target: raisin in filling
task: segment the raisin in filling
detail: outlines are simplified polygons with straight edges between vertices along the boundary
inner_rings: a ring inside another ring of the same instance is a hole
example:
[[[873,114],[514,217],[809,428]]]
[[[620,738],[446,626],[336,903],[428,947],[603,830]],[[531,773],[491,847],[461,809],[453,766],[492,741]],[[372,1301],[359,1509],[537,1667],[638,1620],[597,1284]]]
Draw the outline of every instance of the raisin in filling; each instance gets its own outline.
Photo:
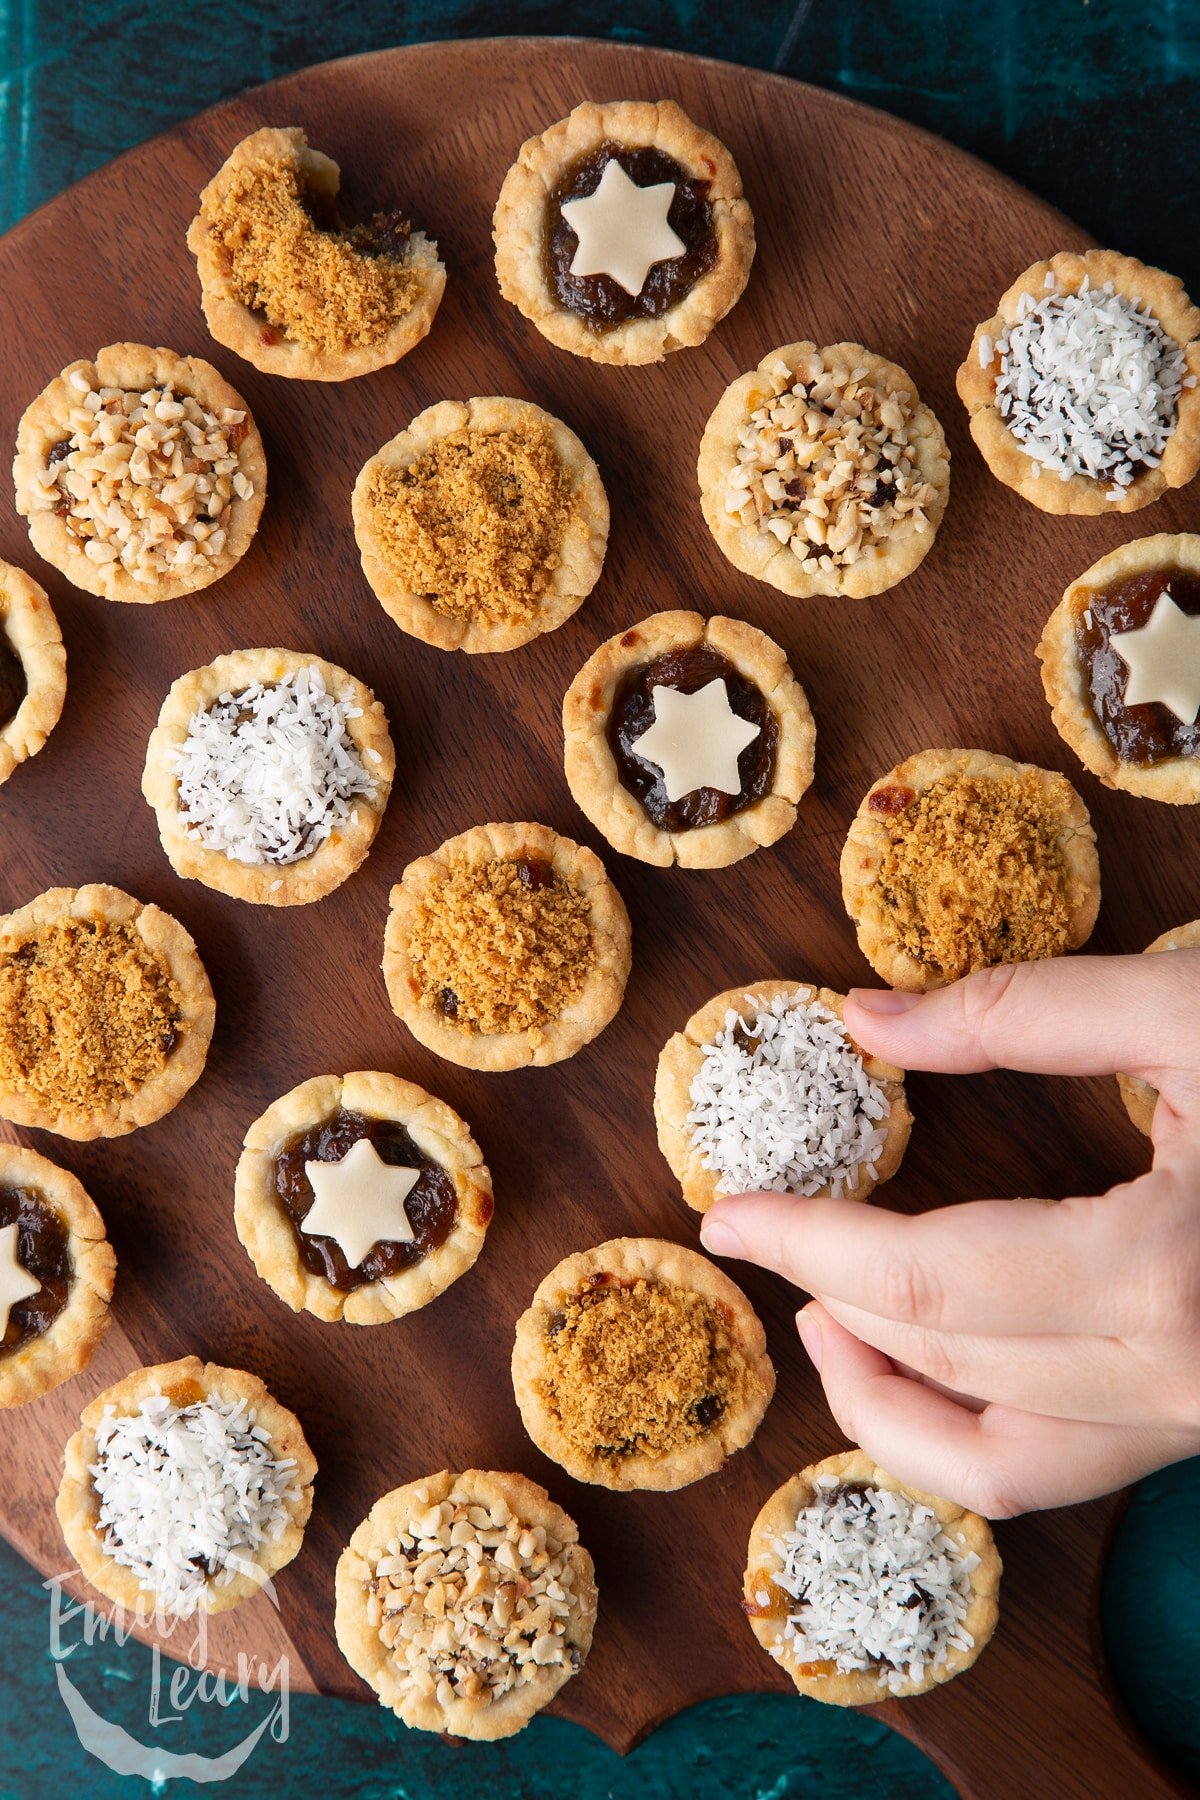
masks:
[[[560,304],[599,328],[615,326],[636,318],[656,318],[683,299],[698,279],[715,265],[718,252],[707,181],[694,179],[674,160],[655,148],[632,148],[609,140],[568,167],[550,196],[545,253],[548,280]],[[605,168],[614,158],[634,183],[643,188],[670,181],[676,188],[667,216],[668,224],[686,246],[684,254],[652,264],[638,295],[632,295],[609,275],[574,276],[570,271],[579,240],[560,212],[563,202],[587,197],[596,191]]]
[[[0,622],[0,729],[11,722],[25,699],[27,691],[27,683],[22,660],[13,649]]]
[[[274,1158],[274,1188],[291,1224],[301,1262],[310,1273],[323,1277],[337,1290],[349,1292],[412,1267],[445,1242],[457,1221],[458,1207],[455,1185],[447,1171],[421,1151],[401,1125],[339,1108],[330,1118],[289,1139]],[[383,1163],[421,1170],[404,1206],[414,1234],[413,1242],[376,1242],[362,1262],[351,1269],[338,1243],[325,1235],[303,1233],[301,1226],[316,1198],[304,1169],[306,1161],[340,1162],[358,1140],[368,1138]]]
[[[18,1224],[17,1255],[21,1266],[42,1285],[38,1293],[11,1305],[7,1326],[0,1344],[0,1354],[10,1353],[46,1331],[66,1306],[74,1274],[67,1226],[55,1209],[34,1191],[24,1186],[0,1186],[0,1227]]]
[[[1111,642],[1114,635],[1145,627],[1160,595],[1167,589],[1178,608],[1190,616],[1200,615],[1200,580],[1182,571],[1164,568],[1129,577],[1113,588],[1090,592],[1076,619],[1077,639],[1084,658],[1086,683],[1093,711],[1103,733],[1122,762],[1151,766],[1169,757],[1195,757],[1200,755],[1200,722],[1184,723],[1163,703],[1155,701],[1128,707],[1123,699],[1130,670]]]
[[[622,785],[637,798],[653,824],[663,831],[685,830],[718,822],[744,809],[770,792],[774,776],[779,730],[778,722],[763,693],[718,652],[704,647],[669,652],[630,672],[616,692],[606,732]],[[736,796],[703,786],[673,802],[668,800],[660,768],[636,753],[633,745],[654,722],[653,689],[664,685],[690,695],[717,678],[724,681],[732,713],[759,727],[759,735],[742,750],[737,763],[741,786]]]

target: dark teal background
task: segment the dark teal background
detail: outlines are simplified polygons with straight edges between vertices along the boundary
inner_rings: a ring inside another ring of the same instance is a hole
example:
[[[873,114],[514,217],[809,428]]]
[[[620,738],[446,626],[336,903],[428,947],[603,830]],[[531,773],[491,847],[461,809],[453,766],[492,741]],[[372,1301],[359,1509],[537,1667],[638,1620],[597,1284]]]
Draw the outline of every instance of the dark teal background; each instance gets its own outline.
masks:
[[[1163,265],[1200,291],[1200,186],[1195,155],[1196,85],[1200,72],[1199,0],[879,0],[626,4],[383,4],[381,0],[290,0],[287,5],[214,8],[180,0],[149,6],[110,0],[53,5],[47,0],[0,0],[0,230],[119,152],[238,90],[311,63],[392,44],[461,35],[567,32],[661,45],[757,65],[843,92],[928,127],[1012,175],[1114,247]],[[579,1727],[542,1717],[510,1745],[454,1747],[406,1730],[379,1708],[313,1699],[293,1700],[288,1743],[260,1745],[245,1773],[215,1790],[230,1800],[321,1791],[330,1800],[475,1800],[489,1788],[498,1800],[593,1800],[638,1795],[674,1800],[783,1800],[818,1790],[824,1800],[941,1800],[952,1792],[923,1757],[872,1720],[775,1694],[718,1701],[669,1722],[623,1764]],[[1200,1781],[1200,1459],[1147,1481],[1134,1499],[1111,1558],[1103,1615],[1110,1660],[1129,1707],[1166,1754]],[[148,1792],[145,1783],[112,1775],[79,1748],[59,1699],[48,1649],[48,1601],[31,1571],[0,1543],[0,1800],[66,1795],[113,1800]],[[71,1677],[101,1713],[146,1737],[150,1653],[99,1646],[70,1658]],[[269,1709],[260,1702],[222,1720],[196,1707],[165,1747],[212,1753],[235,1741]],[[1047,1794],[995,1800],[1054,1800]]]

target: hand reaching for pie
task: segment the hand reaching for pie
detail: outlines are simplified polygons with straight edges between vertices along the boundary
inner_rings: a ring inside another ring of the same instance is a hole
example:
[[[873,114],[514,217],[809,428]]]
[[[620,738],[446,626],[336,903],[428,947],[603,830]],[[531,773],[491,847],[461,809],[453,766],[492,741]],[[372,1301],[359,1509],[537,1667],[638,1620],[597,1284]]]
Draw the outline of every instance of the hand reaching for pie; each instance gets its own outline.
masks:
[[[905,1068],[965,1074],[1002,1066],[1047,1074],[1136,1074],[1158,1089],[1151,1171],[1102,1195],[1051,1202],[988,1200],[952,1205],[912,1217],[843,1201],[764,1193],[722,1198],[704,1217],[705,1248],[771,1267],[817,1297],[798,1315],[798,1328],[841,1429],[900,1480],[996,1517],[1086,1500],[1200,1450],[1200,948],[1166,955],[1057,960],[993,968],[924,995],[860,990],[846,1000],[845,1024],[862,1047]]]

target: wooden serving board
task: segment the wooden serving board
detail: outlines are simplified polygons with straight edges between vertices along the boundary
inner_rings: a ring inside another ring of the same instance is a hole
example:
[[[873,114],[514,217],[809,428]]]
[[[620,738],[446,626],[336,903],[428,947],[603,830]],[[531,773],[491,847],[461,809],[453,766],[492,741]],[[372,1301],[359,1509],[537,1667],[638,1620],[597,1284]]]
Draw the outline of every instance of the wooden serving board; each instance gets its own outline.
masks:
[[[564,1254],[625,1232],[698,1240],[654,1138],[650,1092],[660,1045],[715,990],[777,974],[845,987],[871,978],[840,902],[837,854],[861,794],[894,761],[924,746],[975,745],[1066,769],[1094,811],[1105,885],[1095,949],[1130,952],[1195,912],[1197,859],[1190,815],[1100,790],[1053,733],[1032,650],[1043,622],[1070,578],[1128,536],[1197,522],[1196,489],[1133,521],[1048,519],[998,485],[972,448],[952,380],[975,323],[1026,263],[1088,240],[1058,215],[967,156],[888,117],[779,78],[677,55],[574,41],[506,40],[402,49],[312,69],[223,105],[100,171],[0,241],[0,442],[12,442],[22,408],[66,362],[123,338],[210,356],[249,400],[268,447],[270,495],[257,541],[235,572],[206,593],[151,609],[102,603],[38,564],[10,501],[0,506],[0,551],[47,583],[69,648],[67,709],[47,748],[0,793],[0,910],[54,885],[109,880],[176,913],[197,938],[219,1001],[207,1073],[174,1114],[128,1138],[79,1146],[34,1132],[28,1140],[80,1176],[103,1210],[119,1259],[114,1328],[88,1372],[32,1406],[0,1416],[0,1527],[45,1572],[65,1566],[53,1506],[63,1444],[86,1400],[130,1367],[191,1353],[255,1370],[301,1418],[320,1463],[314,1513],[300,1558],[279,1579],[279,1618],[261,1600],[212,1625],[211,1657],[289,1651],[294,1686],[367,1697],[333,1642],[331,1572],[343,1542],[380,1493],[443,1465],[520,1468],[543,1482],[577,1519],[597,1566],[602,1608],[593,1656],[555,1705],[623,1750],[678,1708],[724,1692],[785,1687],[738,1612],[747,1530],[765,1495],[800,1466],[843,1446],[792,1328],[797,1296],[777,1279],[735,1269],[765,1321],[780,1388],[756,1440],[718,1475],[675,1495],[620,1495],[577,1485],[536,1452],[521,1428],[508,1377],[513,1322],[546,1270]],[[496,292],[490,230],[493,200],[519,144],[585,98],[672,96],[734,151],[756,216],[759,250],[746,296],[706,345],[640,371],[598,367],[551,348]],[[682,606],[746,616],[786,645],[818,720],[816,781],[787,840],[724,872],[660,872],[618,857],[584,824],[561,773],[560,701],[568,681],[602,639],[657,609]],[[350,487],[365,458],[432,401],[481,394],[527,396],[569,421],[598,459],[614,508],[609,556],[599,588],[566,627],[522,651],[470,659],[421,646],[393,628],[362,579],[350,522]],[[373,1067],[395,1070],[441,1094],[470,1121],[495,1175],[496,1217],[477,1268],[427,1310],[389,1327],[357,1330],[293,1316],[259,1280],[233,1232],[232,1173],[245,1127],[274,1097],[310,1074]],[[725,385],[778,343],[857,339],[904,365],[944,423],[954,456],[951,504],[931,555],[903,586],[870,602],[792,601],[730,569],[702,525],[693,470],[701,429]],[[365,678],[387,706],[400,762],[391,805],[367,865],[319,906],[272,913],[175,878],[139,789],[146,740],[171,680],[223,651],[272,643],[323,654]],[[389,887],[409,859],[475,822],[537,818],[598,848],[633,914],[635,963],[623,1011],[596,1043],[557,1068],[488,1077],[445,1065],[418,1047],[390,1013],[379,968]],[[300,125],[343,165],[350,201],[407,208],[439,240],[450,283],[431,337],[397,367],[339,387],[265,378],[208,340],[184,235],[199,190],[240,137],[264,123]],[[1002,1624],[975,1672],[926,1698],[879,1709],[969,1796],[1167,1794],[1173,1786],[1118,1718],[1097,1649],[1096,1583],[1115,1501],[1002,1524]],[[995,1076],[910,1079],[914,1134],[901,1172],[880,1200],[914,1209],[979,1194],[1088,1192],[1135,1173],[1147,1159],[1110,1083]]]

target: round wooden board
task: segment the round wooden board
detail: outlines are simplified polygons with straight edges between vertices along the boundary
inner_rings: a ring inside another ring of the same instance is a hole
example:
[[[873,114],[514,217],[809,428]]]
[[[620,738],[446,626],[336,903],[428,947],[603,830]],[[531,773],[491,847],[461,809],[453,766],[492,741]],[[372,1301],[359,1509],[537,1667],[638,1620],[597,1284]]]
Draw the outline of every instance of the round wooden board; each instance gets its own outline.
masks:
[[[977,745],[1062,768],[1081,786],[1099,829],[1105,896],[1095,949],[1132,952],[1197,910],[1190,816],[1101,791],[1053,734],[1032,651],[1042,623],[1070,577],[1135,531],[1180,529],[1196,518],[1195,496],[1167,501],[1136,522],[1049,520],[993,481],[971,445],[952,380],[973,328],[1023,265],[1087,239],[1055,213],[947,144],[827,94],[733,66],[573,40],[501,40],[401,49],[310,70],[223,105],[104,169],[0,241],[0,439],[11,442],[22,407],[68,360],[129,338],[210,356],[249,400],[267,443],[271,494],[258,539],[235,573],[202,595],[150,610],[103,604],[38,565],[10,502],[0,518],[0,552],[45,580],[65,630],[71,679],[65,715],[45,751],[3,790],[3,911],[57,882],[113,881],[177,914],[195,935],[219,998],[208,1072],[172,1116],[128,1138],[79,1147],[35,1132],[29,1140],[80,1175],[103,1209],[119,1259],[115,1328],[88,1373],[29,1408],[0,1416],[0,1526],[43,1571],[64,1567],[53,1506],[63,1444],[83,1403],[122,1371],[190,1352],[257,1371],[300,1416],[321,1464],[303,1554],[278,1582],[280,1617],[260,1602],[212,1624],[210,1656],[289,1652],[294,1686],[363,1697],[332,1637],[332,1565],[353,1527],[385,1489],[447,1465],[523,1468],[569,1508],[596,1560],[602,1607],[593,1657],[556,1705],[622,1750],[683,1705],[738,1689],[787,1688],[740,1618],[740,1576],[748,1528],[765,1495],[800,1466],[842,1446],[791,1324],[797,1298],[780,1280],[745,1275],[781,1376],[758,1439],[716,1476],[673,1496],[624,1496],[576,1485],[535,1451],[521,1428],[508,1377],[512,1324],[544,1272],[565,1253],[626,1232],[697,1242],[696,1226],[655,1146],[650,1093],[659,1046],[707,996],[734,983],[784,973],[843,988],[870,978],[838,896],[837,854],[860,795],[892,762],[926,745]],[[759,248],[747,295],[705,346],[643,371],[601,368],[554,350],[496,294],[489,223],[500,181],[521,142],[584,98],[669,96],[730,144],[757,217]],[[722,873],[659,872],[618,857],[584,825],[561,774],[560,700],[570,678],[600,640],[653,611],[679,605],[746,616],[786,645],[818,720],[817,776],[789,839]],[[390,625],[362,578],[350,523],[349,489],[366,456],[434,400],[493,393],[531,397],[571,423],[598,459],[614,508],[609,560],[595,595],[561,631],[514,655],[468,659],[417,645]],[[859,339],[908,368],[946,427],[954,458],[952,502],[931,556],[902,587],[871,602],[791,601],[729,568],[701,523],[693,468],[701,429],[724,386],[777,343]],[[232,1172],[246,1125],[300,1078],[369,1066],[396,1070],[441,1094],[470,1121],[494,1172],[497,1212],[480,1264],[433,1307],[399,1324],[365,1331],[293,1316],[257,1278],[232,1229]],[[369,681],[388,709],[400,761],[392,804],[366,867],[319,907],[272,913],[174,878],[139,790],[145,743],[171,679],[223,651],[277,643],[331,657]],[[424,1053],[390,1014],[379,969],[388,890],[407,861],[474,822],[538,818],[598,848],[631,909],[636,956],[624,1010],[596,1044],[560,1067],[495,1077],[465,1073]],[[408,206],[440,243],[450,282],[431,337],[396,368],[338,387],[266,379],[208,340],[184,235],[200,188],[243,134],[264,123],[297,124],[342,164],[350,203]],[[1173,1787],[1117,1718],[1096,1647],[1095,1587],[1113,1501],[1003,1524],[1002,1619],[994,1642],[970,1677],[880,1715],[927,1751],[966,1795],[1167,1793]],[[901,1175],[880,1198],[913,1209],[973,1195],[1098,1190],[1146,1163],[1110,1081],[1052,1082],[999,1074],[970,1080],[911,1078],[915,1131]]]

